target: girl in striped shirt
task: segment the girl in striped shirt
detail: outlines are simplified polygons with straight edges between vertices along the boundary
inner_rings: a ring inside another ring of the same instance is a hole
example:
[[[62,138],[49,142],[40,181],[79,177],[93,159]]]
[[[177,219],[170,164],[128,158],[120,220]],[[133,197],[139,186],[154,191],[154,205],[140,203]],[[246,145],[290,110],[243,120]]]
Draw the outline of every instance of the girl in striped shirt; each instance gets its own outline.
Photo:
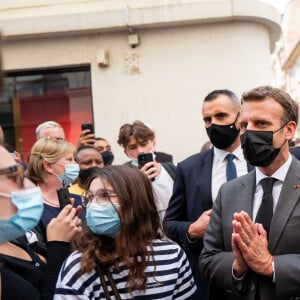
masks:
[[[86,212],[87,226],[74,242],[74,251],[67,259],[63,265],[58,278],[54,299],[101,299],[143,299],[189,299],[194,293],[196,289],[188,261],[185,254],[178,245],[168,240],[161,240],[159,232],[161,232],[160,221],[155,204],[150,181],[143,173],[136,168],[126,165],[121,166],[111,166],[97,170],[91,175],[89,182],[89,191],[82,197],[83,203],[87,208]],[[118,295],[113,297],[115,289]],[[104,273],[101,281],[99,276]]]

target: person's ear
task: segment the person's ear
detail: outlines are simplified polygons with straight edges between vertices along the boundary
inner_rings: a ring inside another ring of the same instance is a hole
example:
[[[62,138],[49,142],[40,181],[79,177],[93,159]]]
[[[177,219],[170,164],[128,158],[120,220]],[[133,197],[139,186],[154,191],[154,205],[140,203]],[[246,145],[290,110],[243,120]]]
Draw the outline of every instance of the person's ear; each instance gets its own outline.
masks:
[[[54,172],[52,166],[53,165],[47,162],[48,161],[43,160],[43,166],[46,172],[53,174]]]
[[[285,135],[286,139],[290,141],[291,140],[293,139],[297,126],[297,125],[294,121],[290,121],[286,126],[286,131]]]

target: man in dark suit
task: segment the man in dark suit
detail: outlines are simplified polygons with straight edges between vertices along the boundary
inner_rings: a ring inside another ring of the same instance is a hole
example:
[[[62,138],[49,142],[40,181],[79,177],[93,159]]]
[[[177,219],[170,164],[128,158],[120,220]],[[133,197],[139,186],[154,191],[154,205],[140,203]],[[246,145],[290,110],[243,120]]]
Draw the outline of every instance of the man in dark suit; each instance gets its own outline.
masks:
[[[221,187],[213,208],[211,219],[204,238],[204,247],[199,262],[204,277],[210,280],[219,287],[228,291],[228,299],[243,300],[263,300],[300,299],[300,241],[299,237],[300,219],[300,162],[289,153],[289,142],[293,137],[297,126],[298,116],[298,107],[288,94],[278,89],[270,87],[259,87],[243,94],[240,122],[242,147],[245,157],[251,164],[256,166],[255,170],[246,175],[225,184]],[[265,187],[265,181],[272,182],[269,192]]]
[[[293,154],[299,161],[300,159],[300,146],[296,146],[294,147],[290,147],[289,149],[291,154]]]
[[[204,152],[198,153],[186,159],[178,164],[174,183],[173,194],[170,200],[166,213],[164,221],[164,228],[167,236],[181,245],[185,251],[189,260],[198,289],[195,299],[208,300],[209,289],[208,282],[204,281],[199,272],[198,267],[198,259],[203,246],[202,240],[210,219],[211,210],[214,199],[216,198],[219,187],[226,181],[226,154],[231,153],[235,155],[234,160],[237,176],[243,175],[248,172],[247,165],[242,153],[240,145],[239,130],[236,126],[240,108],[240,102],[236,95],[231,91],[227,90],[214,90],[205,97],[202,108],[202,114],[208,136],[214,147]]]

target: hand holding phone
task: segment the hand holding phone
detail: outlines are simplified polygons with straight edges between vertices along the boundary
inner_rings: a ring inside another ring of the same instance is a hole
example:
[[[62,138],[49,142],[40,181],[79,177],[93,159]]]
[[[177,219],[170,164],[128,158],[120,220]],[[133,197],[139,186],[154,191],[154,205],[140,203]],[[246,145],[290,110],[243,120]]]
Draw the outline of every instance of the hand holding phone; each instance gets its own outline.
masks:
[[[140,169],[143,168],[144,165],[150,162],[153,162],[153,154],[151,153],[142,153],[138,154],[138,165]],[[148,174],[146,173],[151,167],[144,171],[144,172],[149,178],[152,181],[156,180],[155,179],[155,177],[152,177],[153,172],[150,173],[152,174]]]
[[[87,130],[88,130],[90,131],[86,134],[94,134],[94,127],[92,123],[84,123],[82,124],[81,125],[81,129],[82,131]]]
[[[140,169],[146,164],[146,163],[154,161],[153,160],[153,154],[151,153],[142,153],[138,154],[138,165]]]
[[[94,127],[92,123],[84,123],[82,124],[81,125],[81,131],[82,131],[78,140],[78,144],[77,146],[79,147],[87,145],[94,145],[95,139],[94,140],[95,136]]]
[[[71,204],[70,197],[68,189],[63,182],[63,187],[58,189],[57,188],[57,193],[60,206],[61,211],[66,205]]]

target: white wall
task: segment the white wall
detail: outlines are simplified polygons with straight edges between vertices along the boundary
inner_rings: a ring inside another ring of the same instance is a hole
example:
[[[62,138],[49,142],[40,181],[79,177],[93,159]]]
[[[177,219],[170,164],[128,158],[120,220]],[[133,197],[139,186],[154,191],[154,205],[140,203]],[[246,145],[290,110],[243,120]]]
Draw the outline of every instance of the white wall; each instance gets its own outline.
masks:
[[[106,32],[78,32],[72,35],[56,35],[52,37],[38,36],[30,36],[7,39],[3,46],[4,68],[8,70],[69,66],[89,63],[91,65],[94,114],[97,135],[105,137],[111,142],[116,158],[115,162],[123,162],[127,160],[121,149],[116,143],[119,127],[124,123],[139,119],[152,125],[156,131],[159,150],[172,153],[177,162],[198,151],[207,138],[201,116],[201,108],[202,100],[208,92],[214,89],[227,88],[236,92],[239,97],[244,90],[260,85],[271,83],[271,70],[270,51],[271,37],[270,28],[260,21],[248,20],[236,17],[232,20],[204,23],[187,24],[168,27],[154,28],[141,28],[137,30],[140,38],[140,45],[134,49],[130,47],[127,40],[128,32],[123,29]],[[96,54],[99,49],[109,50],[110,63],[108,67],[102,68],[97,65]]]

